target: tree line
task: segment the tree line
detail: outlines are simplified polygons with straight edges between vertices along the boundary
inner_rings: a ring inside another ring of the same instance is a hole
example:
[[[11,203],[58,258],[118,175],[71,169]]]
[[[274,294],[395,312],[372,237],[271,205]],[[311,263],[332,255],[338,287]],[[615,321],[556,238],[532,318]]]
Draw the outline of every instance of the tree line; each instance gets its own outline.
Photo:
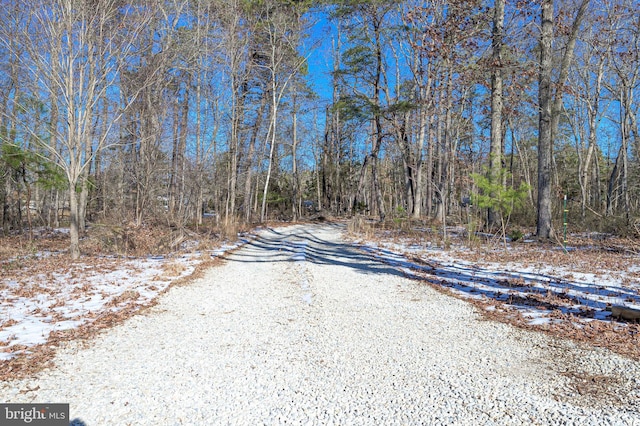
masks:
[[[437,0],[433,1],[341,0],[0,0],[0,58],[0,215],[4,234],[38,226],[69,226],[72,258],[79,257],[79,239],[88,221],[140,225],[158,221],[177,228],[201,224],[207,215],[224,225],[279,219],[298,219],[313,209],[339,216],[363,214],[380,218],[431,220],[439,223],[476,221],[479,228],[496,229],[512,216],[523,226],[537,225],[538,238],[551,239],[566,194],[576,221],[632,230],[638,213],[638,108],[640,37],[640,14],[635,0]],[[318,58],[326,58],[327,68],[317,68]]]

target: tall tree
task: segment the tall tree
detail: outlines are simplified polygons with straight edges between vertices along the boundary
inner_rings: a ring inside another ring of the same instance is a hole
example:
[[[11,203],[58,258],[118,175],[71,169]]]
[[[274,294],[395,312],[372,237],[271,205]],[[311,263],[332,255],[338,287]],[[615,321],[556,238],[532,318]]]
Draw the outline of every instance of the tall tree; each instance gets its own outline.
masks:
[[[551,85],[552,67],[552,53],[554,6],[554,0],[543,0],[541,6],[540,64],[538,98],[539,107],[538,154],[538,169],[537,234],[538,238],[548,239],[552,237],[551,189],[552,135],[551,125],[552,107],[552,89]]]
[[[48,139],[32,133],[40,146],[47,151],[66,175],[69,191],[70,225],[70,252],[72,260],[80,257],[79,242],[79,225],[82,221],[79,216],[84,211],[80,207],[79,189],[87,175],[84,171],[91,166],[97,152],[105,148],[108,140],[106,133],[94,140],[93,124],[96,117],[98,104],[110,90],[117,90],[118,69],[120,58],[127,55],[131,42],[120,35],[119,29],[126,26],[133,28],[132,35],[137,33],[145,26],[145,15],[134,13],[133,8],[122,9],[117,0],[102,0],[97,2],[67,0],[25,1],[20,5],[32,16],[31,23],[22,27],[21,48],[29,54],[21,58],[21,64],[33,83],[33,93],[55,101],[56,111],[60,112],[60,122],[50,128],[54,132]],[[112,117],[112,126],[119,117]]]
[[[254,53],[257,59],[256,66],[266,71],[268,77],[267,88],[270,99],[270,115],[266,143],[269,147],[268,151],[267,168],[262,194],[261,212],[260,217],[263,222],[266,218],[268,193],[271,180],[276,148],[279,119],[279,109],[282,101],[292,80],[306,61],[306,57],[300,57],[297,52],[300,40],[300,32],[302,24],[302,14],[307,6],[304,1],[299,4],[272,0],[268,0],[259,3],[254,11],[259,16],[254,30],[257,34],[257,49]]]
[[[504,26],[505,4],[504,0],[494,0],[492,39],[491,78],[491,118],[490,141],[490,183],[495,184],[500,180],[503,156],[503,140],[502,142],[503,128],[502,116],[503,108],[503,98],[502,53],[504,41]],[[497,225],[499,221],[499,213],[492,209],[488,210],[488,223],[489,227],[493,227]],[[495,197],[496,193],[491,195]]]
[[[360,170],[357,188],[351,209],[354,210],[356,204],[363,191],[367,170],[371,169],[371,192],[380,220],[384,220],[386,213],[379,178],[379,157],[384,140],[383,115],[385,107],[382,100],[386,62],[384,33],[387,22],[387,16],[394,6],[394,2],[379,0],[341,2],[336,15],[344,21],[348,46],[343,55],[342,63],[343,67],[339,72],[350,93],[345,93],[340,102],[341,107],[351,110],[351,114],[363,114],[369,118],[371,148],[365,157]]]
[[[590,0],[582,0],[579,6],[569,32],[558,72],[558,80],[552,84],[553,64],[554,18],[554,0],[542,0],[541,7],[540,64],[538,97],[539,103],[538,183],[537,220],[537,236],[541,239],[549,239],[553,237],[552,219],[551,174],[554,138],[558,128],[564,92],[563,87],[565,83],[573,57],[579,30]],[[552,85],[556,86],[554,93]]]

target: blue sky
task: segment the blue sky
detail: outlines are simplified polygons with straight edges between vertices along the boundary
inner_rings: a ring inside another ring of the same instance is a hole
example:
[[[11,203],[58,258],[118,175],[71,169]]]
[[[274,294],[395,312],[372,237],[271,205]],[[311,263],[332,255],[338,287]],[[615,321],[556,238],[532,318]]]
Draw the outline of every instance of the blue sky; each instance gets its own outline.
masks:
[[[310,32],[309,39],[305,47],[312,50],[308,60],[309,80],[311,86],[318,96],[324,100],[331,100],[332,96],[332,92],[331,71],[333,67],[332,52],[332,36],[334,33],[334,27],[327,19],[325,12],[315,11],[309,15],[313,25]]]

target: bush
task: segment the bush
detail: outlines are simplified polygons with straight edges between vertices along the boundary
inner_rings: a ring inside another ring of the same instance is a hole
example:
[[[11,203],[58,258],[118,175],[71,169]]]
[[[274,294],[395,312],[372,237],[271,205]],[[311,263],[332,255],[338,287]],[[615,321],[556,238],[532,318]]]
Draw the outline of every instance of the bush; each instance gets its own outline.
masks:
[[[516,228],[517,229],[512,229],[508,235],[512,242],[513,241],[518,241],[522,239],[524,235],[522,231],[521,230]]]

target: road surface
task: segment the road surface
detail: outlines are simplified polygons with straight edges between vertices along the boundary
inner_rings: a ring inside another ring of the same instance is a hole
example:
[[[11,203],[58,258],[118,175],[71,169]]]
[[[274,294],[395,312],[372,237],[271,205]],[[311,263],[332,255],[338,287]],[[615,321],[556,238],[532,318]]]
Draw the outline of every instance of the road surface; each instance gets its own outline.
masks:
[[[79,425],[320,425],[403,425],[640,424],[640,365],[601,349],[591,349],[482,319],[474,307],[403,276],[401,272],[348,244],[341,237],[343,226],[334,224],[316,224],[263,230],[258,237],[192,283],[170,289],[157,305],[85,343],[73,341],[59,351],[53,367],[27,379],[0,384],[0,401],[69,403],[73,422]]]

